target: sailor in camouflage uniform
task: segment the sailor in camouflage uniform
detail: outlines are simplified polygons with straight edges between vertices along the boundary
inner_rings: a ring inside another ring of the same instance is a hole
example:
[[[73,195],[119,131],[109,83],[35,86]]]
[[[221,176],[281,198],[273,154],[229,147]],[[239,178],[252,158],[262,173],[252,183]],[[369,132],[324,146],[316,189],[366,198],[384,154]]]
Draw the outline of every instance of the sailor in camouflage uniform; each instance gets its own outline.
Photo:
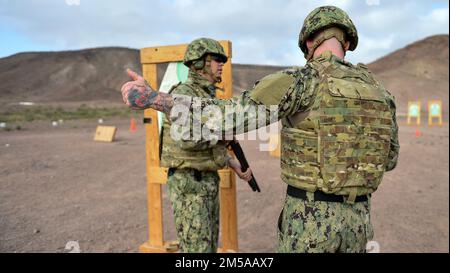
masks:
[[[216,140],[204,141],[194,137],[194,132],[188,127],[180,128],[179,139],[174,139],[171,134],[171,123],[166,117],[163,128],[161,166],[169,168],[167,185],[170,200],[171,200],[180,247],[183,252],[216,252],[217,248],[219,229],[219,176],[216,171],[230,165],[243,180],[250,180],[251,170],[241,173],[239,162],[228,155],[225,141]],[[206,38],[200,38],[189,44],[184,57],[184,64],[190,68],[187,82],[173,86],[169,93],[175,95],[184,95],[203,98],[214,98],[216,91],[215,83],[221,82],[222,65],[227,62],[227,58],[221,45],[217,41]],[[192,116],[191,121],[195,122]]]
[[[342,10],[333,6],[324,6],[314,10],[306,17],[299,39],[299,46],[304,53],[308,63],[303,67],[288,69],[265,77],[256,83],[252,89],[228,100],[208,99],[197,100],[190,97],[173,97],[158,93],[143,83],[143,79],[133,72],[128,73],[135,80],[127,83],[122,88],[124,102],[131,107],[141,109],[150,107],[168,113],[174,106],[183,105],[192,110],[213,105],[221,109],[222,113],[206,121],[202,120],[202,125],[214,129],[221,128],[219,135],[226,135],[245,125],[252,125],[245,128],[254,128],[260,124],[251,124],[258,118],[251,115],[239,120],[235,119],[232,125],[219,126],[230,117],[225,108],[235,107],[235,112],[246,111],[258,105],[278,105],[278,119],[282,119],[283,127],[281,134],[281,178],[288,185],[286,198],[278,223],[279,252],[365,252],[367,242],[373,238],[373,232],[370,217],[370,198],[381,182],[384,172],[394,169],[397,163],[399,148],[394,98],[374,77],[364,64],[354,65],[344,60],[345,52],[356,48],[358,43],[357,31],[349,16]],[[171,115],[172,122],[178,120],[178,115]],[[266,125],[275,121],[267,118]]]

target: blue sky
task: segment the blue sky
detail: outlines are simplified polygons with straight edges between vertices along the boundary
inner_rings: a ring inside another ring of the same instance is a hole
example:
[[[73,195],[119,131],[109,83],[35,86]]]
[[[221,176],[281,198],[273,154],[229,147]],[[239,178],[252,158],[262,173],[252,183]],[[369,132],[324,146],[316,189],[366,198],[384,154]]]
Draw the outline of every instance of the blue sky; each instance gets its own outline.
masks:
[[[360,37],[360,43],[356,51],[348,53],[348,60],[358,62],[370,62],[406,45],[432,35],[449,33],[448,1],[440,0],[423,1],[391,0],[342,0],[338,1],[322,0],[317,1],[301,0],[230,0],[226,1],[212,0],[132,0],[124,1],[90,0],[0,0],[0,57],[26,51],[56,51],[111,46],[121,46],[133,48],[187,43],[198,37],[209,37],[221,40],[231,40],[233,44],[233,63],[284,65],[304,65],[304,58],[297,46],[298,33],[307,14],[317,6],[332,4],[340,7],[347,11],[357,26]]]

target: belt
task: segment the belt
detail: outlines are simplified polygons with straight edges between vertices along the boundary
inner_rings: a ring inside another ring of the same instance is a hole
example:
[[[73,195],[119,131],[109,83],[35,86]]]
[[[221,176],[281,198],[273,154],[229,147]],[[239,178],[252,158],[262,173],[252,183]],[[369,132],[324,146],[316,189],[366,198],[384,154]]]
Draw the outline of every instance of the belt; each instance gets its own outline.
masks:
[[[314,194],[314,201],[318,201],[333,202],[343,203],[346,202],[345,196],[340,195],[328,194],[325,193],[321,191],[315,191]],[[292,197],[301,199],[306,200],[307,198],[307,191],[288,185],[287,192],[288,195]],[[355,200],[355,202],[364,202],[368,200],[368,199],[367,195],[363,195],[361,196],[357,196]]]
[[[196,181],[201,181],[202,179],[202,174],[199,170],[193,169],[188,169],[192,171],[193,171],[194,175]],[[169,168],[168,171],[168,177],[172,176],[175,172],[178,169],[176,168]]]

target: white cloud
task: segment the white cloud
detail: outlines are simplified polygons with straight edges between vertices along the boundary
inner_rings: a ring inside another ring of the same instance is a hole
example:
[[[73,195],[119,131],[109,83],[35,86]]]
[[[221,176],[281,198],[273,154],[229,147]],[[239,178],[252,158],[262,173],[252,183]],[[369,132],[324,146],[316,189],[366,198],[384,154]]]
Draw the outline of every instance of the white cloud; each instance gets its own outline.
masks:
[[[360,41],[358,47],[355,52],[348,52],[348,59],[353,62],[357,62],[368,63],[378,58],[383,56],[385,52],[389,52],[393,45],[395,38],[393,34],[380,38],[372,38],[367,36],[363,36],[359,37]]]
[[[348,55],[350,60],[369,62],[405,45],[428,36],[439,33],[448,33],[448,1],[390,1],[380,0],[378,5],[368,5],[366,1],[350,0],[337,1],[325,0],[318,1],[278,0],[233,0],[225,1],[213,0],[209,1],[189,0],[156,0],[150,1],[140,0],[118,1],[96,0],[81,0],[79,5],[68,6],[64,0],[0,0],[0,24],[26,36],[31,40],[59,50],[103,46],[124,46],[137,48],[161,45],[185,43],[202,36],[233,41],[233,62],[263,64],[296,65],[304,63],[302,53],[297,46],[298,33],[307,14],[317,6],[331,4],[337,5],[347,11],[357,26],[360,37],[360,47]]]
[[[421,25],[424,30],[424,32],[431,31],[436,28],[437,29],[441,29],[442,32],[448,33],[449,31],[449,8],[447,7],[445,8],[440,8],[434,9],[428,14],[424,16],[420,16],[419,18],[422,24]]]

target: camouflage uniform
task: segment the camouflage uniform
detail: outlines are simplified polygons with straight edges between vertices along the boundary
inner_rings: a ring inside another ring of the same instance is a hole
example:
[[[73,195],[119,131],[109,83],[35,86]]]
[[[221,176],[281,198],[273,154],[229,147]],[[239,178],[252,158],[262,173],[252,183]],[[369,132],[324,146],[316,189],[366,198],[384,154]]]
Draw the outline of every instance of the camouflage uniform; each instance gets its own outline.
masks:
[[[307,200],[300,200],[287,194],[282,213],[279,218],[278,225],[278,241],[279,239],[278,252],[321,253],[346,252],[364,252],[367,241],[373,237],[373,232],[370,220],[370,201],[364,202],[358,202],[354,204],[326,202],[322,201],[314,201],[314,194],[307,192]]]
[[[167,182],[169,195],[173,208],[175,221],[180,247],[183,252],[217,252],[219,225],[219,177],[217,170],[225,167],[229,158],[224,141],[205,141],[193,138],[193,131],[180,129],[181,139],[173,139],[170,132],[172,126],[166,117],[163,129],[163,137],[161,159],[161,166],[170,168]],[[187,82],[173,87],[170,93],[176,95],[184,95],[205,98],[215,97],[216,87],[193,69],[190,69]],[[189,45],[185,57],[185,64],[189,65],[193,62],[197,62],[196,69],[207,70],[208,66],[203,58],[206,53],[214,53],[219,54],[223,53],[225,62],[226,58],[219,43],[213,40],[203,38],[194,41]],[[191,115],[189,121],[194,121]]]
[[[168,190],[173,209],[176,229],[178,238],[182,252],[189,253],[213,253],[217,251],[219,227],[219,177],[216,171],[205,171],[201,172],[201,180],[197,180],[194,169],[177,169],[168,179]]]
[[[189,105],[193,110],[213,105],[219,107],[222,112],[221,118],[212,118],[202,123],[224,137],[235,132],[236,128],[258,128],[257,117],[251,115],[239,120],[234,118],[234,114],[259,105],[278,105],[278,119],[282,119],[281,154],[282,180],[288,184],[287,197],[278,223],[279,252],[364,252],[367,241],[372,239],[373,233],[370,218],[370,197],[380,184],[384,172],[395,168],[399,152],[398,133],[394,97],[377,82],[364,64],[354,65],[327,52],[316,58],[307,50],[306,39],[320,30],[318,39],[325,40],[335,36],[340,42],[350,41],[350,50],[355,50],[358,41],[356,29],[346,13],[335,7],[319,7],[307,17],[300,35],[299,45],[308,61],[305,67],[288,69],[265,77],[256,83],[252,89],[228,100],[206,99],[198,101],[188,97],[175,98],[175,105]],[[235,108],[235,113],[224,111],[231,106]],[[224,124],[226,119],[235,119],[233,123]],[[275,121],[268,118],[265,125]],[[345,40],[339,35],[344,30]],[[317,42],[313,49],[321,44]],[[178,119],[171,115],[172,120]]]

